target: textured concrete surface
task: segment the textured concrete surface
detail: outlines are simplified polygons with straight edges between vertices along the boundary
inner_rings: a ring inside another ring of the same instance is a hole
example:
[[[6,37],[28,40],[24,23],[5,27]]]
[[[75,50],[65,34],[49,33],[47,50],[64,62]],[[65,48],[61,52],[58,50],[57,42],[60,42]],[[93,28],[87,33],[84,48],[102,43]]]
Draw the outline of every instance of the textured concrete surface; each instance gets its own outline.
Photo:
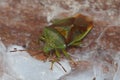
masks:
[[[16,0],[1,0],[0,5],[0,36],[5,43],[8,44],[13,44],[24,45],[27,43],[29,43],[33,48],[37,48],[38,46],[36,42],[37,42],[37,39],[41,32],[44,26],[48,24],[49,21],[53,18],[59,18],[67,16],[71,16],[78,13],[81,13],[93,18],[95,25],[94,30],[89,34],[92,36],[88,36],[89,38],[87,39],[89,43],[92,42],[94,42],[98,37],[104,30],[107,27],[112,26],[116,26],[117,29],[119,29],[120,6],[119,5],[120,1],[118,0],[110,0],[108,1],[104,0],[100,1],[98,0],[96,1],[92,0],[86,1],[88,0],[66,0],[68,1],[62,0],[33,0],[35,1],[29,0],[22,0],[24,1]],[[116,37],[116,42],[110,44],[115,48],[115,47],[120,50],[119,45],[117,45],[115,44],[120,42],[119,41]],[[101,38],[105,37],[104,39],[107,37],[108,37],[109,39],[109,40],[102,40],[108,43],[113,40],[114,39],[113,38],[109,38],[109,36],[106,35]],[[110,30],[108,28],[105,34],[113,32],[115,32],[115,30],[114,29]],[[115,35],[120,35],[118,34],[120,34],[118,31],[120,30],[118,30]],[[88,40],[92,40],[93,39],[94,41],[90,41]],[[111,37],[114,36],[113,34]],[[107,45],[106,47],[108,47]],[[119,36],[118,37],[119,39]]]
[[[80,13],[88,16],[92,18],[94,23],[94,27],[93,29],[83,41],[82,40],[83,47],[78,49],[73,49],[69,50],[69,52],[74,54],[76,54],[72,56],[76,56],[84,63],[79,63],[77,64],[83,65],[87,63],[92,63],[84,66],[91,66],[92,64],[96,64],[104,67],[101,69],[106,72],[107,76],[108,75],[110,76],[106,78],[108,80],[112,80],[117,68],[118,72],[116,75],[120,74],[119,73],[119,67],[115,67],[116,65],[118,66],[119,64],[112,64],[116,62],[116,58],[115,56],[118,56],[120,49],[120,0],[0,0],[0,37],[3,42],[7,46],[11,44],[16,44],[22,46],[28,45],[27,48],[30,49],[37,49],[40,47],[37,43],[38,37],[41,33],[44,26],[48,25],[51,19],[60,18],[71,16],[76,15],[74,14]],[[74,73],[78,73],[74,70],[70,75]],[[115,76],[113,80],[117,80]],[[120,59],[117,59],[118,63]],[[81,69],[79,65],[78,69]],[[110,73],[113,71],[113,74]],[[69,77],[68,80],[70,80]],[[1,68],[0,71],[2,70]]]

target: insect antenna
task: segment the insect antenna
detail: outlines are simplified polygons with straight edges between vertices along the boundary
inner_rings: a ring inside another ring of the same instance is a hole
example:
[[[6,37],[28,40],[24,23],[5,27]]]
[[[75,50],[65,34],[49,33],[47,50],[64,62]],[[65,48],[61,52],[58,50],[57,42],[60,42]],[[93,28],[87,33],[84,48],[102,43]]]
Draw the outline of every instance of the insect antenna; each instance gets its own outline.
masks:
[[[65,72],[67,72],[65,68],[63,67],[61,63],[57,62],[62,68]]]

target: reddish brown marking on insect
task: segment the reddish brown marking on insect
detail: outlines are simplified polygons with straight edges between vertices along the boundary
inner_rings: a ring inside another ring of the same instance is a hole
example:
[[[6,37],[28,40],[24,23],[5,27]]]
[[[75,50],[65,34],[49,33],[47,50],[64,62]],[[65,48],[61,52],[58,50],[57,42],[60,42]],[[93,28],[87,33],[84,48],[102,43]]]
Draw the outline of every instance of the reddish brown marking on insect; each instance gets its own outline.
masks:
[[[70,35],[73,35],[76,31],[83,32],[87,32],[85,31],[89,30],[93,27],[93,23],[91,19],[86,16],[85,16],[81,14],[78,14],[72,17],[75,18],[73,24],[73,28],[72,26],[70,33],[69,31],[69,35],[68,38],[66,42],[68,43],[71,42],[71,41],[73,37]]]

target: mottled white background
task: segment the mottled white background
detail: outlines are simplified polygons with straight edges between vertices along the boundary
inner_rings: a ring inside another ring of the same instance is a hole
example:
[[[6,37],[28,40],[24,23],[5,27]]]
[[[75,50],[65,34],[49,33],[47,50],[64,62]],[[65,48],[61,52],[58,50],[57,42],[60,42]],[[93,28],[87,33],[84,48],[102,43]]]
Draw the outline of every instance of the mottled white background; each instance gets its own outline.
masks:
[[[112,80],[119,80],[120,78],[120,24],[120,0],[0,0],[0,34],[1,40],[5,43],[0,42],[0,80],[59,80]],[[94,27],[93,29],[87,37],[83,41],[83,47],[74,51],[72,55],[78,63],[78,66],[72,70],[68,62],[65,60],[61,62],[62,64],[68,71],[67,73],[64,72],[59,65],[55,64],[56,66],[53,71],[49,70],[50,63],[48,62],[44,63],[40,61],[38,61],[31,57],[27,52],[23,52],[9,53],[9,50],[14,48],[15,47],[19,48],[20,49],[24,49],[20,46],[23,42],[27,42],[28,39],[34,38],[34,36],[30,37],[31,35],[27,33],[34,33],[35,31],[37,35],[38,30],[42,27],[49,24],[50,20],[56,18],[61,18],[71,16],[80,13],[88,16],[92,18],[94,23]],[[5,40],[3,34],[11,34],[12,36],[8,36]],[[19,36],[17,41],[14,37],[16,35]],[[3,45],[7,43],[11,44],[11,46],[9,45],[5,46]],[[19,46],[12,46],[13,44],[12,43],[16,44]],[[26,31],[27,32],[26,33],[20,32],[24,30]],[[2,32],[3,29],[8,29],[8,32],[5,30]],[[30,28],[28,29],[30,30],[25,30],[27,25],[27,29]],[[22,35],[23,36],[26,35],[23,39]]]

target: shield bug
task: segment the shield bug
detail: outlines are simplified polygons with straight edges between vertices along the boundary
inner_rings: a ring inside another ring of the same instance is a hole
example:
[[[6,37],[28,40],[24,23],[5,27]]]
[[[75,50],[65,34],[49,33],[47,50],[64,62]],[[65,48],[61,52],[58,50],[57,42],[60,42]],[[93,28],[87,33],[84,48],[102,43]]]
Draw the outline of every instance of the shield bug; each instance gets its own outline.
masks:
[[[44,42],[44,45],[43,50],[46,55],[53,54],[55,53],[55,58],[56,56],[57,61],[59,61],[61,57],[61,54],[64,54],[66,58],[71,59],[69,55],[66,50],[67,49],[69,49],[69,47],[78,46],[81,44],[81,40],[89,33],[93,26],[93,21],[89,18],[88,17],[81,14],[77,14],[79,15],[75,15],[75,16],[62,19],[55,19],[51,21],[53,23],[50,25],[45,27],[42,34],[40,38],[40,40]]]

